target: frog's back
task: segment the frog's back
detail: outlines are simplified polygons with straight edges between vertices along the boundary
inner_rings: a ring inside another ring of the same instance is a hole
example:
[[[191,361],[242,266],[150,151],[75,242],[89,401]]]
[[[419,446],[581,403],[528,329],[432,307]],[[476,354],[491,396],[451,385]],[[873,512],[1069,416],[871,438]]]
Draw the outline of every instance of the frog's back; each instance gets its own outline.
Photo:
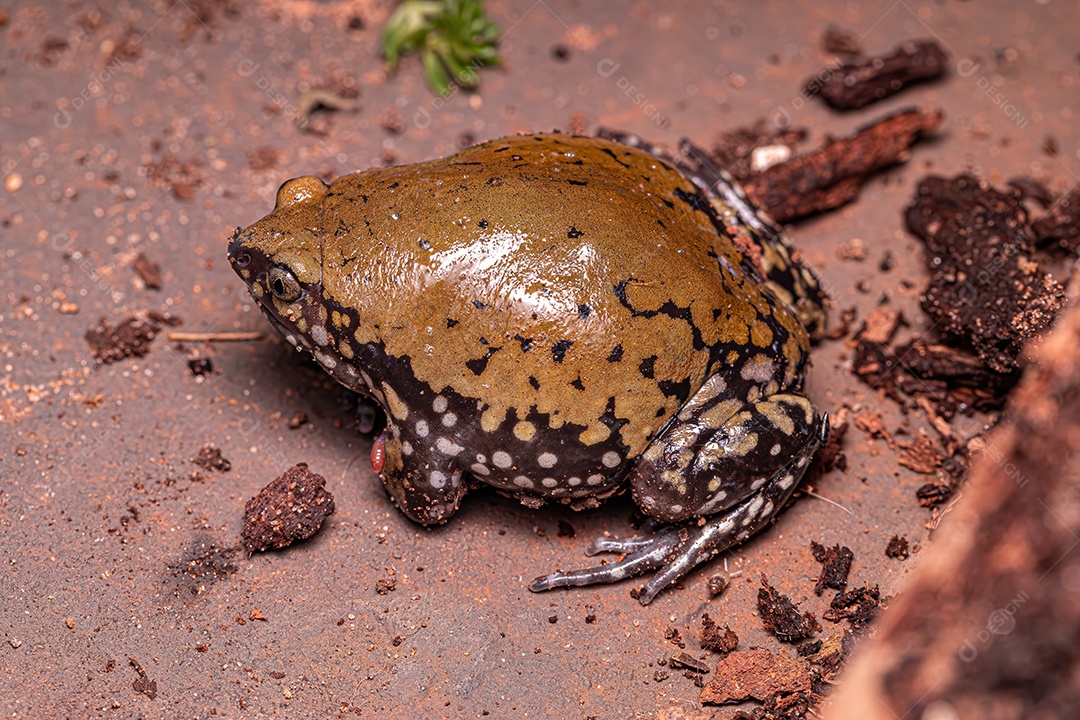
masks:
[[[411,372],[434,393],[448,391],[477,400],[485,430],[497,427],[509,417],[543,416],[551,428],[574,427],[585,445],[609,441],[614,431],[628,454],[635,455],[710,374],[727,364],[735,376],[758,357],[788,364],[793,379],[805,353],[807,336],[789,308],[776,302],[710,215],[700,191],[668,164],[641,151],[600,140],[563,135],[520,136],[477,146],[446,160],[369,172],[340,179],[331,186],[320,214],[323,236],[323,290],[332,307],[353,311],[350,342],[379,344],[388,356],[407,359]]]

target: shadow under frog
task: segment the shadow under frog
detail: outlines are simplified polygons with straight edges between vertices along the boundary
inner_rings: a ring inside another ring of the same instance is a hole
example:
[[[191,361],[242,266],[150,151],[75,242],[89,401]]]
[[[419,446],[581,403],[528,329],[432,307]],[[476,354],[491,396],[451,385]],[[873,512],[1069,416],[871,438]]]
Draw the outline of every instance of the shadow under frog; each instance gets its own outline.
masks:
[[[372,448],[372,463],[398,508],[425,525],[449,520],[472,483],[488,484],[533,508],[552,501],[586,509],[627,488],[642,511],[658,522],[655,532],[641,538],[597,540],[587,551],[625,553],[619,562],[536,578],[531,590],[607,582],[656,571],[637,597],[644,604],[698,565],[768,525],[787,501],[828,432],[828,422],[800,392],[812,332],[824,325],[823,294],[813,273],[795,260],[774,224],[755,213],[727,175],[691,149],[679,161],[624,144],[560,133],[511,137],[477,145],[447,159],[352,174],[328,184],[313,176],[290,180],[280,188],[273,213],[233,235],[228,258],[273,326],[294,346],[307,351],[341,384],[374,398],[387,412],[387,429]]]

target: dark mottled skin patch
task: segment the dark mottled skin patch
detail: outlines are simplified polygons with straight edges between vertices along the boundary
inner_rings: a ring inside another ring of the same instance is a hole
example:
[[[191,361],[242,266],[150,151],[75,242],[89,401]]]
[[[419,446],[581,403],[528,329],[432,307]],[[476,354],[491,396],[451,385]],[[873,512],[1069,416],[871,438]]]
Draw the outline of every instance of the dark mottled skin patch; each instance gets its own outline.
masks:
[[[564,339],[555,343],[552,348],[552,357],[556,363],[562,363],[566,353],[574,343],[570,340]]]

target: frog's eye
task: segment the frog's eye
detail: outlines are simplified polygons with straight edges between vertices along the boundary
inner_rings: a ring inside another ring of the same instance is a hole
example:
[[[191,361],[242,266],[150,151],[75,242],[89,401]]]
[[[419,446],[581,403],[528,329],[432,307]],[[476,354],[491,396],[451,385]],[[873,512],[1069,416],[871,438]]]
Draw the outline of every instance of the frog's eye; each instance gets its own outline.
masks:
[[[299,282],[289,270],[280,266],[274,266],[268,272],[268,284],[270,289],[274,296],[283,301],[288,302],[292,302],[298,299],[301,294],[301,288]]]

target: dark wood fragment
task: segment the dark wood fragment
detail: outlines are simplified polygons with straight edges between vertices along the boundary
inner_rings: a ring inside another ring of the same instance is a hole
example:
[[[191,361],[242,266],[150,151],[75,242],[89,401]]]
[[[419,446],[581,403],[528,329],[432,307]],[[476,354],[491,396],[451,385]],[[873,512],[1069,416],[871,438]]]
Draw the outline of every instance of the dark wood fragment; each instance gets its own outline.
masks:
[[[857,109],[891,96],[912,84],[934,79],[943,75],[948,64],[948,54],[935,40],[905,41],[889,55],[870,58],[856,64],[843,64],[838,69],[824,71],[807,82],[805,92],[808,96],[819,95],[834,108],[845,110]]]
[[[940,110],[927,111],[909,108],[897,112],[860,129],[850,136],[830,141],[820,149],[774,166],[744,181],[744,189],[749,198],[778,222],[788,222],[796,218],[839,207],[854,199],[869,176],[880,169],[905,161],[908,157],[908,148],[920,137],[936,128],[944,117]]]
[[[162,287],[163,279],[160,267],[157,263],[151,260],[144,253],[139,253],[133,262],[132,267],[148,289],[159,289]]]

